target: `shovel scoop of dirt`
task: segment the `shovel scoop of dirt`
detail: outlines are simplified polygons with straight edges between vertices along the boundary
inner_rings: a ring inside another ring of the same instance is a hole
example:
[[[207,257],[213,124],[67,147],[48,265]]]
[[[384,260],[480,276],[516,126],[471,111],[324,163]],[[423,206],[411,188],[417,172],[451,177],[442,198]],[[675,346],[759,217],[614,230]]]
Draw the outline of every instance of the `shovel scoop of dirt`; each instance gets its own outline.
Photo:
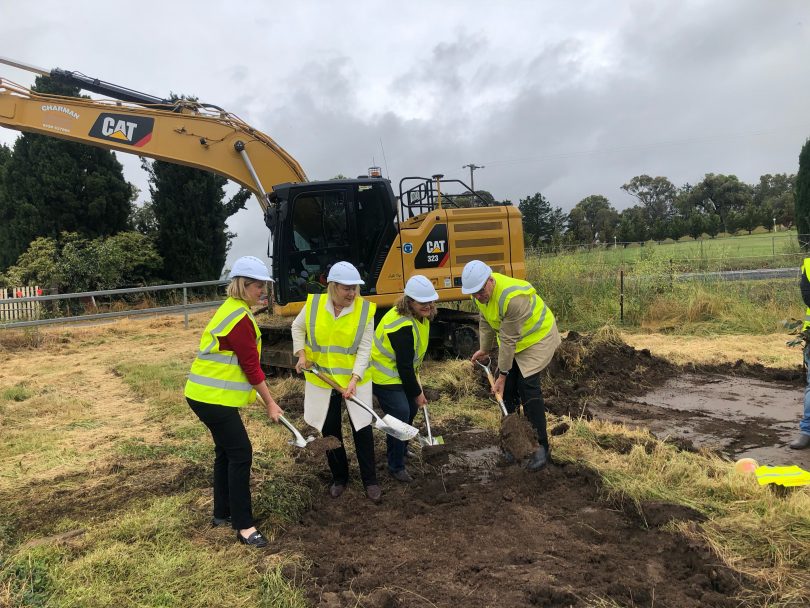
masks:
[[[500,447],[505,451],[511,454],[517,462],[527,458],[539,448],[539,444],[537,440],[535,431],[528,420],[524,417],[516,414],[510,414],[502,419],[500,430]]]
[[[333,436],[319,437],[308,443],[304,449],[296,450],[294,459],[298,462],[315,463],[319,462],[328,451],[334,449],[339,448],[342,444],[338,438]]]

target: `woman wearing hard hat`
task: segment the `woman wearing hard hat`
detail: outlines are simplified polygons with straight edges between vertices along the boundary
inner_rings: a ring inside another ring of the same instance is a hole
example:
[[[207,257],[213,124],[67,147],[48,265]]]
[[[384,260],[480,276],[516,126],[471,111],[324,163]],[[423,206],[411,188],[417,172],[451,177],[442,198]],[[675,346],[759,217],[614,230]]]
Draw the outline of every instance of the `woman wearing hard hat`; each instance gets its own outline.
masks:
[[[254,402],[258,392],[266,407],[268,416],[276,423],[283,412],[272,397],[265,382],[265,376],[260,367],[261,335],[251,310],[266,293],[266,282],[272,280],[264,263],[254,256],[238,258],[229,274],[228,297],[211,319],[202,334],[197,355],[191,367],[184,393],[190,407],[211,432],[215,447],[212,526],[230,524],[237,532],[237,541],[260,549],[269,543],[256,528],[252,515],[249,481],[252,458],[252,447],[239,412],[239,408]]]
[[[385,413],[411,425],[419,407],[425,406],[427,402],[418,377],[418,372],[427,349],[431,322],[436,313],[435,303],[438,299],[438,295],[429,279],[422,275],[414,275],[407,281],[403,295],[380,321],[376,328],[372,348],[372,369],[373,391]],[[394,479],[407,483],[413,481],[404,463],[407,443],[386,435],[388,470]]]
[[[348,459],[342,443],[341,400],[346,399],[361,477],[368,498],[375,502],[381,500],[381,490],[376,477],[371,415],[348,399],[354,395],[370,405],[372,398],[371,374],[368,370],[376,305],[359,296],[358,287],[364,284],[357,269],[350,263],[342,261],[332,266],[327,277],[327,294],[308,294],[306,305],[292,324],[293,351],[298,357],[296,371],[300,372],[314,363],[346,390],[341,393],[334,390],[323,380],[312,374],[306,374],[304,418],[307,423],[321,431],[324,437],[332,436],[341,441],[341,446],[326,453],[332,476],[329,494],[337,499],[345,490],[349,477]]]

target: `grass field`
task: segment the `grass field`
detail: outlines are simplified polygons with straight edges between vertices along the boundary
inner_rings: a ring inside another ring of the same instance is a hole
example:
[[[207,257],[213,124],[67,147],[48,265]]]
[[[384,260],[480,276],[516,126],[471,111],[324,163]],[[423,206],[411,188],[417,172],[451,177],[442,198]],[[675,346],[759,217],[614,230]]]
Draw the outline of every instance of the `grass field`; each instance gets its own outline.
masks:
[[[190,330],[183,330],[181,319],[130,320],[93,328],[54,328],[38,332],[0,332],[0,504],[0,606],[82,608],[107,606],[168,607],[251,606],[304,608],[307,604],[303,587],[289,573],[308,569],[306,556],[256,552],[235,543],[229,532],[207,528],[211,509],[209,484],[211,443],[203,427],[192,417],[182,398],[183,379],[207,315],[195,315]],[[733,474],[726,462],[712,455],[681,453],[638,430],[583,420],[567,420],[573,430],[555,441],[556,458],[598,470],[615,500],[663,499],[695,508],[711,517],[705,526],[682,526],[680,533],[710,544],[723,559],[769,590],[747,598],[744,606],[805,606],[807,577],[810,494],[800,490],[784,500]],[[314,473],[292,460],[285,430],[269,424],[259,406],[246,410],[246,424],[254,445],[254,507],[271,539],[309,508]],[[678,360],[717,363],[743,359],[774,365],[794,365],[778,335],[745,342],[729,336],[718,349],[709,338],[683,336],[673,343],[659,336],[631,335],[626,339]],[[445,394],[430,410],[436,426],[461,417],[482,428],[498,429],[497,407],[482,406],[474,394],[468,363],[431,363],[424,380]],[[626,455],[604,451],[605,438],[640,437],[655,449],[634,449]],[[270,387],[283,406],[286,395],[300,390],[300,380],[282,380]],[[595,599],[592,606],[615,606]]]
[[[608,243],[591,247],[572,247],[555,254],[538,253],[539,258],[547,259],[557,257],[583,257],[589,266],[630,267],[650,259],[671,260],[673,269],[678,272],[791,267],[800,265],[803,254],[799,248],[796,231],[784,231],[777,233],[767,233],[727,237],[692,239],[688,237],[678,242],[670,241],[622,244],[615,245]]]

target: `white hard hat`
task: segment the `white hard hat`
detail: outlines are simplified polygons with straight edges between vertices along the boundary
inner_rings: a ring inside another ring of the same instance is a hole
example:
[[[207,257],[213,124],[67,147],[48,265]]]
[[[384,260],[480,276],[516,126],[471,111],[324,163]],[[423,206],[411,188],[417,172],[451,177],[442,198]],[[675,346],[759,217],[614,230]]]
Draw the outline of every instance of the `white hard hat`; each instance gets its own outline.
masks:
[[[238,277],[244,277],[262,281],[272,281],[270,274],[264,262],[258,258],[253,256],[244,256],[236,260],[227,278],[232,279]]]
[[[420,303],[432,302],[438,300],[438,295],[431,282],[426,276],[416,274],[412,276],[407,282],[404,289],[404,294],[407,296]]]
[[[463,270],[461,279],[462,283],[462,293],[467,295],[476,293],[482,288],[492,273],[491,267],[479,260],[472,260],[466,264]]]
[[[361,278],[359,272],[351,263],[345,261],[341,261],[334,264],[330,270],[326,280],[329,282],[334,282],[346,285],[364,285],[365,283]]]

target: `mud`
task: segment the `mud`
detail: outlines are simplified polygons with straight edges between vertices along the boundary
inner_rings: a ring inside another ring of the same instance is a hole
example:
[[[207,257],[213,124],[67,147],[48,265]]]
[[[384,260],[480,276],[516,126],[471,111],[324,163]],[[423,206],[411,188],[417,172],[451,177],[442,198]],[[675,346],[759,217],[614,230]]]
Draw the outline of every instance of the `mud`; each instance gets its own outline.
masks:
[[[552,465],[537,473],[501,464],[496,434],[474,430],[451,432],[441,429],[451,449],[447,464],[437,467],[419,462],[408,465],[414,480],[412,484],[399,484],[382,475],[383,500],[378,506],[366,499],[359,484],[351,485],[337,501],[328,497],[325,487],[309,511],[274,540],[275,551],[302,553],[312,565],[306,571],[296,574],[313,605],[322,608],[354,606],[414,608],[427,606],[448,607],[579,607],[606,600],[622,606],[713,607],[737,605],[728,598],[736,593],[741,582],[703,547],[659,528],[673,519],[698,519],[695,513],[665,503],[649,504],[642,513],[624,511],[601,500],[597,476],[582,468]]]
[[[499,437],[501,449],[511,454],[517,462],[527,458],[537,450],[539,446],[535,430],[530,423],[525,417],[516,414],[512,414],[502,418]]]
[[[341,447],[342,443],[337,437],[331,436],[323,437],[317,438],[308,444],[306,449],[312,453],[322,455],[331,450]]]

